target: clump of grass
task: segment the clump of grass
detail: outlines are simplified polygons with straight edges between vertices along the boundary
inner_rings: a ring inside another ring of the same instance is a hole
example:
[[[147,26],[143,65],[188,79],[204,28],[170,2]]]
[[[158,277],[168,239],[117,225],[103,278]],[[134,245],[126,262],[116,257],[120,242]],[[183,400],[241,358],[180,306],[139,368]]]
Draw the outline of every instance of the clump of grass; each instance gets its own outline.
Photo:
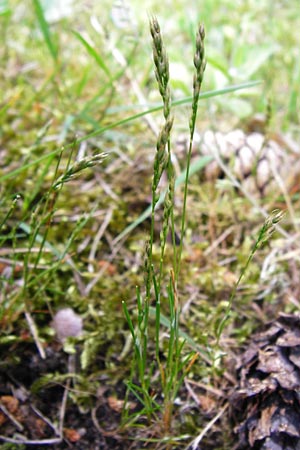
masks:
[[[187,156],[187,165],[185,177],[180,243],[179,248],[176,244],[174,217],[174,198],[175,178],[171,155],[171,132],[173,123],[171,97],[169,83],[169,65],[168,58],[164,45],[159,24],[156,18],[152,18],[149,23],[153,46],[153,58],[155,66],[155,74],[163,104],[163,112],[165,121],[158,136],[153,171],[150,236],[146,245],[144,269],[145,273],[145,291],[144,295],[137,287],[137,322],[135,326],[126,305],[123,301],[124,312],[133,338],[139,384],[130,379],[127,384],[130,391],[136,396],[143,406],[143,410],[140,415],[144,413],[150,422],[152,418],[162,417],[162,431],[164,435],[170,433],[171,429],[174,401],[185,376],[189,371],[197,358],[197,354],[193,352],[183,357],[184,341],[179,334],[180,304],[177,287],[185,229],[187,194],[191,155],[198,107],[198,102],[205,68],[204,45],[204,27],[200,25],[196,39],[196,49],[194,57],[195,71],[193,89],[192,110],[190,120],[190,141]],[[167,190],[163,204],[163,215],[159,240],[160,254],[158,268],[153,265],[154,232],[156,220],[156,210],[160,197],[160,191],[159,186],[163,173],[167,176]],[[169,339],[164,362],[160,355],[161,316],[161,302],[169,305]],[[169,272],[169,282],[165,290],[163,284],[165,272],[165,254],[167,238],[169,231],[171,235],[173,256],[172,267]],[[152,363],[150,352],[151,341],[149,319],[150,305],[153,301],[155,305],[155,357]],[[152,395],[151,390],[152,377],[157,369],[159,371],[160,385],[162,396],[162,402]]]
[[[135,323],[124,300],[123,307],[133,340],[137,375],[133,370],[131,379],[127,382],[128,390],[133,393],[144,408],[130,420],[136,422],[144,415],[148,418],[148,423],[160,421],[162,434],[166,436],[170,435],[172,428],[173,410],[176,397],[184,379],[197,359],[198,351],[184,354],[183,350],[186,339],[179,327],[181,309],[178,286],[186,224],[186,216],[188,192],[188,184],[194,135],[198,109],[198,103],[206,65],[204,44],[205,34],[203,25],[199,26],[196,37],[196,48],[194,56],[195,71],[193,85],[193,93],[189,126],[189,142],[186,159],[186,167],[183,191],[183,204],[181,216],[180,241],[178,246],[176,243],[174,217],[175,179],[171,155],[171,134],[173,122],[171,98],[169,83],[169,64],[160,29],[157,19],[153,17],[150,21],[150,29],[153,45],[153,58],[155,66],[155,74],[163,105],[164,122],[157,139],[156,152],[154,160],[152,186],[151,221],[149,239],[146,244],[144,268],[145,276],[145,288],[144,293],[137,287],[137,322]],[[275,225],[280,221],[283,215],[280,211],[276,210],[265,221],[229,298],[226,311],[220,321],[216,331],[216,354],[220,354],[218,347],[221,335],[229,319],[237,289],[249,266],[257,250],[267,241],[274,230]],[[158,268],[154,264],[153,254],[155,238],[156,210],[161,198],[160,181],[165,172],[167,183],[166,194],[163,201],[163,214],[160,226]],[[167,237],[170,232],[173,256],[167,287],[164,283],[166,272],[165,256]],[[163,321],[168,327],[168,342],[164,356],[161,356],[161,325]],[[159,390],[161,398],[153,394],[152,383],[157,373],[159,373]],[[155,332],[151,334],[150,315],[154,309],[155,315]],[[161,312],[161,304],[168,305],[169,316],[167,319]],[[155,344],[155,356],[150,355],[153,349],[153,339]],[[211,363],[214,364],[214,355],[211,353]],[[125,409],[124,417],[126,422],[128,417]],[[150,306],[154,303],[155,307]]]
[[[42,305],[41,300],[45,303],[46,291],[53,288],[58,271],[65,265],[76,272],[76,268],[69,254],[72,244],[89,219],[92,212],[79,218],[63,246],[59,248],[56,244],[52,244],[49,238],[56,210],[58,199],[64,186],[78,176],[85,170],[101,163],[106,155],[102,153],[73,162],[72,161],[73,152],[71,150],[67,161],[62,160],[62,152],[57,158],[52,167],[53,157],[46,161],[45,168],[42,172],[42,179],[38,180],[40,184],[44,183],[48,172],[52,173],[50,184],[33,206],[32,202],[18,194],[11,203],[0,225],[0,241],[2,245],[11,239],[13,243],[10,276],[0,275],[2,283],[1,295],[0,322],[3,326],[17,320],[20,315],[24,314],[26,320],[32,336],[36,344],[41,357],[45,359],[45,353],[39,339],[37,328],[31,316],[32,310],[38,305]],[[17,247],[19,234],[26,239],[25,248],[19,253]],[[14,269],[22,269],[22,278],[19,284],[14,282]],[[17,220],[11,220],[17,207],[21,210],[21,217]],[[10,282],[14,288],[8,290],[5,288]],[[25,172],[26,167],[22,166]]]

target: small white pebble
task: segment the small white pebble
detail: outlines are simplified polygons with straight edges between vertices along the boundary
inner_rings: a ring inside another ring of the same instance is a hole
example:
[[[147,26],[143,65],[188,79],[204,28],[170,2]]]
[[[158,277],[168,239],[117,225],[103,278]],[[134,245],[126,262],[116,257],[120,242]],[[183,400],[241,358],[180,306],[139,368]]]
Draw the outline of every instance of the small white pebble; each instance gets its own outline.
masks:
[[[81,317],[77,314],[76,314],[72,308],[65,308],[60,310],[56,313],[52,322],[52,326],[54,329],[59,340],[63,342],[69,337],[77,337],[81,335],[83,327],[83,322]]]

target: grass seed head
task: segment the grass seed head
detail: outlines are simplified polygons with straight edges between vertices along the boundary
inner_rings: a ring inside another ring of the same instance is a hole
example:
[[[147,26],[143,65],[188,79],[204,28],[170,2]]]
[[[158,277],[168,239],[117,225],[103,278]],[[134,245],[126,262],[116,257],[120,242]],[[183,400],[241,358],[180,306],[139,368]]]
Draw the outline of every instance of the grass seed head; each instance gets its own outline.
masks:
[[[204,26],[201,24],[198,29],[196,37],[196,48],[194,56],[194,64],[196,71],[194,78],[194,97],[199,95],[203,78],[204,73],[206,65],[205,54],[205,49],[204,45],[205,33]]]
[[[170,92],[168,84],[169,82],[169,62],[167,54],[164,46],[160,29],[157,19],[154,16],[150,21],[150,30],[152,38],[153,59],[155,66],[155,74],[160,94],[162,97],[164,105],[164,116],[165,118],[169,117],[170,113]]]

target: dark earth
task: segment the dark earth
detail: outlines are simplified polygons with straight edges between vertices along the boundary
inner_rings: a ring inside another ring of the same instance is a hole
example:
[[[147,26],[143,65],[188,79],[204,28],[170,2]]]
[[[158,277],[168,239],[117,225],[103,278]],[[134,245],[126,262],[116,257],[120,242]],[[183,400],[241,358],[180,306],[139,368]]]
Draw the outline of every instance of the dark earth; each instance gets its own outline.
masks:
[[[128,428],[122,431],[120,427],[121,415],[118,400],[114,403],[112,394],[119,393],[120,400],[124,398],[125,394],[124,382],[112,387],[111,381],[103,379],[103,386],[99,390],[99,397],[90,398],[90,406],[84,410],[77,405],[68,394],[63,416],[63,440],[59,436],[59,427],[62,422],[62,403],[67,391],[71,393],[76,390],[76,386],[71,379],[66,376],[68,368],[68,356],[62,349],[60,344],[54,343],[45,347],[46,359],[42,359],[39,355],[36,346],[32,343],[17,344],[12,355],[3,355],[0,365],[0,432],[2,442],[6,442],[5,438],[17,440],[15,446],[11,444],[0,444],[0,448],[13,448],[34,450],[50,448],[56,450],[72,449],[89,450],[97,450],[154,449],[167,448],[164,443],[162,448],[159,443],[147,442],[137,439],[136,430]],[[191,405],[181,407],[177,414],[177,425],[179,429],[187,424],[190,417],[199,425],[199,433],[203,427],[220,409],[220,402],[211,399],[208,404],[206,413],[204,403],[202,408],[189,401],[186,390],[182,389],[181,397],[184,403]],[[224,444],[224,434],[221,430],[222,424],[227,419],[225,414],[221,419],[206,436],[202,443],[207,450],[230,448]],[[155,437],[155,430],[143,426],[140,432],[141,438]],[[187,449],[187,441],[173,443],[169,449]],[[43,384],[39,381],[49,374],[53,374],[53,381]],[[96,364],[103,365],[104,350]],[[34,446],[29,441],[35,441]],[[56,380],[62,379],[61,383]]]

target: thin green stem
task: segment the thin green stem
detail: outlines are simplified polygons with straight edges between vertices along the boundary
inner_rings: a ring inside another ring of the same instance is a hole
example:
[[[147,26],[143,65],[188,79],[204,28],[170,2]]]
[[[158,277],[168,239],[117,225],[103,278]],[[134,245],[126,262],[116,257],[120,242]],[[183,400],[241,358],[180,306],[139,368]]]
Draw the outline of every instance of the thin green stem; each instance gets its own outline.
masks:
[[[224,316],[221,321],[218,327],[216,335],[217,335],[217,343],[219,343],[220,338],[224,328],[227,322],[230,317],[233,302],[236,295],[237,290],[240,283],[246,273],[253,258],[257,250],[267,241],[275,230],[275,225],[281,221],[284,216],[283,212],[279,210],[274,210],[270,215],[265,221],[259,232],[258,236],[254,244],[245,264],[242,268],[238,279],[234,286],[230,296],[226,310]]]
[[[181,221],[181,232],[179,249],[177,259],[177,264],[175,274],[175,280],[178,281],[180,270],[181,261],[185,231],[186,221],[187,195],[188,195],[188,183],[194,135],[196,123],[200,93],[203,78],[206,65],[204,46],[205,31],[203,25],[200,25],[196,37],[196,49],[194,57],[194,62],[195,70],[193,86],[193,92],[192,111],[189,126],[190,124],[190,133],[189,146],[187,156],[187,160],[186,173],[184,187],[183,207]]]

